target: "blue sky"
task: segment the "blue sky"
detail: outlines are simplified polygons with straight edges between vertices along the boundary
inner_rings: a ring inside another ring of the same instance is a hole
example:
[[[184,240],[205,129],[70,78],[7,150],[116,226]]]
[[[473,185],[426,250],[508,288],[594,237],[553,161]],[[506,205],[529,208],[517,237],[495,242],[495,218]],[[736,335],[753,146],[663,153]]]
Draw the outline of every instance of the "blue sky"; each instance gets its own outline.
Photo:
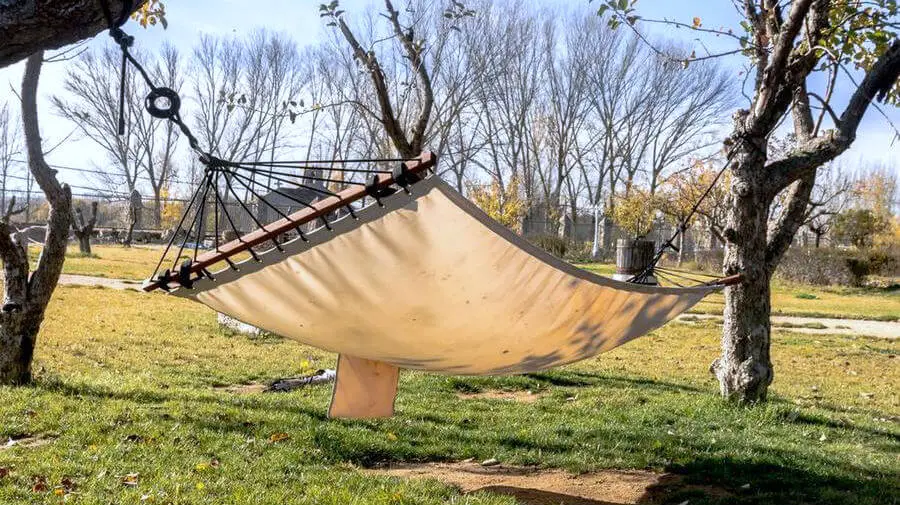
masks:
[[[202,32],[241,35],[262,27],[291,34],[300,45],[316,44],[328,29],[318,16],[319,0],[166,0],[170,28],[166,30],[156,27],[145,30],[130,22],[125,29],[136,36],[136,46],[153,52],[166,42],[176,45],[185,53],[191,49]],[[640,14],[646,17],[673,19],[689,23],[694,16],[700,16],[704,26],[712,28],[726,27],[738,30],[739,15],[729,0],[676,1],[672,0],[639,0],[636,6]],[[900,171],[900,143],[891,144],[893,133],[885,119],[871,109],[860,129],[856,145],[841,158],[845,167],[866,163],[893,166],[895,171]],[[55,116],[49,106],[47,97],[61,90],[65,62],[46,65],[41,82],[41,109],[43,136],[47,145],[53,145],[72,131],[72,126]],[[84,167],[103,167],[105,160],[88,140],[72,140],[52,153],[49,158],[52,163]],[[725,38],[707,37],[698,42],[695,32],[664,25],[643,25],[643,29],[653,34],[679,40],[694,47],[698,55],[704,55],[706,50],[715,51],[734,48],[733,42]],[[18,64],[0,71],[0,83],[5,101],[14,102],[10,86],[18,88],[23,65]],[[586,0],[530,0],[540,5],[577,11],[593,12],[599,3]],[[342,0],[341,4],[349,16],[377,6],[369,0]],[[84,179],[76,173],[62,171],[59,176],[65,181],[75,184],[83,183]],[[745,60],[739,56],[725,58],[725,63],[737,73]],[[894,123],[900,127],[900,109],[891,108],[885,111]],[[109,42],[105,32],[90,42],[92,48]],[[838,89],[839,95],[848,96],[850,89]]]

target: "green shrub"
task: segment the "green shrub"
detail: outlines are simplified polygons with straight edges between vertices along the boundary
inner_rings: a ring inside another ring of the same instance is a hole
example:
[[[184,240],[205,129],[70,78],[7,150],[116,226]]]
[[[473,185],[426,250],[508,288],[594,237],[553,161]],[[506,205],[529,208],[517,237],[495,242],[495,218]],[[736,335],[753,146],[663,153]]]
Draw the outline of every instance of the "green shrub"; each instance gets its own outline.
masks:
[[[592,252],[593,242],[570,242],[567,247],[565,255],[565,259],[570,262],[577,263],[588,263],[600,260],[600,258],[593,258]],[[601,249],[600,253],[602,257],[603,252]]]
[[[776,272],[780,278],[792,282],[814,285],[839,285],[859,287],[865,284],[867,277],[877,275],[890,277],[897,274],[897,270],[900,265],[900,254],[895,250],[888,249],[859,251],[833,248],[822,248],[808,249],[792,248],[784,257]]]
[[[559,258],[564,258],[568,250],[568,242],[563,238],[552,235],[536,235],[529,238],[532,243],[549,253]]]

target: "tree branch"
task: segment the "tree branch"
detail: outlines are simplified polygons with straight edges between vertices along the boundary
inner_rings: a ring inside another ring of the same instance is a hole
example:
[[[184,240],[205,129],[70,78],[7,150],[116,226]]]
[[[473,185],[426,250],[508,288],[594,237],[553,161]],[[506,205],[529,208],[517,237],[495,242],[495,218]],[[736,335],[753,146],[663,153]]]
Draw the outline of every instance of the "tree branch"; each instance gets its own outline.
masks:
[[[40,51],[59,48],[96,35],[108,27],[101,5],[97,0],[77,0],[64,2],[57,0],[32,0],[26,1],[3,2],[0,8],[0,38],[3,42],[0,46],[0,69]],[[127,2],[123,0],[108,0],[113,16],[121,16]],[[136,11],[145,2],[135,1],[133,7]]]
[[[411,145],[394,111],[384,74],[377,58],[373,51],[366,52],[342,17],[338,17],[336,21],[341,33],[352,49],[356,59],[367,68],[373,84],[378,103],[382,113],[382,122],[388,135],[401,155],[411,157],[417,155]]]
[[[807,221],[807,209],[810,203],[810,197],[815,184],[816,170],[815,168],[803,176],[800,180],[796,181],[789,197],[785,208],[777,223],[770,232],[767,244],[766,259],[766,268],[772,273],[784,254],[790,246],[797,231]]]
[[[774,195],[826,162],[830,161],[848,149],[855,139],[858,127],[866,111],[876,97],[885,95],[900,77],[900,39],[884,53],[878,59],[868,72],[851,97],[848,104],[840,118],[836,130],[831,130],[800,145],[797,150],[784,159],[769,164],[766,168],[770,175],[768,187],[769,194]]]
[[[804,20],[814,0],[797,0],[791,4],[791,11],[787,20],[779,26],[773,26],[772,22],[766,24],[770,39],[774,36],[777,29],[777,38],[774,42],[774,47],[768,65],[762,69],[762,78],[754,106],[755,116],[761,116],[763,111],[770,109],[769,103],[773,95],[778,92],[776,83],[782,78],[794,46],[794,41],[802,28]],[[776,13],[777,9],[769,9],[767,21],[772,21]]]
[[[37,91],[44,53],[38,52],[28,58],[25,69],[22,87],[22,119],[30,171],[47,198],[50,208],[46,239],[34,273],[28,281],[29,304],[41,308],[45,307],[58,281],[65,256],[71,219],[71,192],[68,186],[63,186],[56,180],[55,173],[47,164],[43,155],[37,107]]]
[[[398,13],[394,8],[390,0],[384,0],[394,32],[401,42],[407,54],[412,69],[415,73],[419,85],[418,89],[422,101],[418,117],[414,128],[410,146],[413,152],[408,154],[414,156],[419,154],[423,147],[425,133],[429,122],[434,101],[431,79],[422,58],[423,47],[417,45],[413,38],[413,31],[411,27],[405,34],[400,24]]]

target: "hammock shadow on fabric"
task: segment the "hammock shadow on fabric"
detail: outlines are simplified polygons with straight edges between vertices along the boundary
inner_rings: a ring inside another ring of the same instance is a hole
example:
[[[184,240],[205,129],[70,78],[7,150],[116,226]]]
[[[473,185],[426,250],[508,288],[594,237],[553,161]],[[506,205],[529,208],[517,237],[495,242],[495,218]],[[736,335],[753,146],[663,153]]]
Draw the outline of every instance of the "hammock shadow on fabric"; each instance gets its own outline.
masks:
[[[459,375],[498,375],[536,372],[582,360],[612,349],[661,326],[728,282],[682,288],[653,286],[620,282],[579,269],[539,249],[499,224],[433,174],[435,155],[426,153],[355,186],[336,193],[225,244],[218,244],[218,228],[211,249],[177,265],[188,256],[178,250],[173,268],[145,283],[145,291],[161,288],[174,295],[195,300],[248,324],[340,355],[337,376],[329,416],[363,418],[392,415],[400,368]],[[194,211],[194,223],[204,221],[203,205]],[[220,180],[216,177],[213,190],[218,198]],[[206,235],[198,225],[198,244]],[[215,223],[225,221],[216,210]]]

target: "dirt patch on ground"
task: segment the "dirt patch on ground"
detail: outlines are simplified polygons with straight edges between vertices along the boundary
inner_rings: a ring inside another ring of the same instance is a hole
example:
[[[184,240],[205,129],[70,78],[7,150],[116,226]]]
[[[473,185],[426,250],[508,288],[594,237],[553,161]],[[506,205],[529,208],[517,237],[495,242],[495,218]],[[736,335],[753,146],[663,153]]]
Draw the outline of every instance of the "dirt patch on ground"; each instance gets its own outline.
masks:
[[[222,386],[217,386],[213,387],[213,390],[235,394],[255,394],[264,392],[270,387],[266,384],[252,383],[250,384],[242,384]]]
[[[57,437],[53,435],[22,435],[9,438],[5,443],[0,444],[0,451],[6,450],[13,447],[34,448],[52,443]]]
[[[457,397],[463,400],[486,399],[512,401],[524,403],[532,403],[542,397],[543,393],[534,393],[530,391],[487,391],[476,393],[457,393]]]
[[[365,470],[366,473],[404,478],[428,478],[455,485],[464,493],[485,492],[511,496],[524,505],[614,505],[655,504],[667,502],[677,490],[713,496],[729,496],[725,490],[685,485],[679,475],[635,470],[610,470],[576,475],[559,470],[543,470],[532,468],[500,465],[494,466],[485,466],[473,461],[456,463],[437,463],[393,465],[389,467]]]

